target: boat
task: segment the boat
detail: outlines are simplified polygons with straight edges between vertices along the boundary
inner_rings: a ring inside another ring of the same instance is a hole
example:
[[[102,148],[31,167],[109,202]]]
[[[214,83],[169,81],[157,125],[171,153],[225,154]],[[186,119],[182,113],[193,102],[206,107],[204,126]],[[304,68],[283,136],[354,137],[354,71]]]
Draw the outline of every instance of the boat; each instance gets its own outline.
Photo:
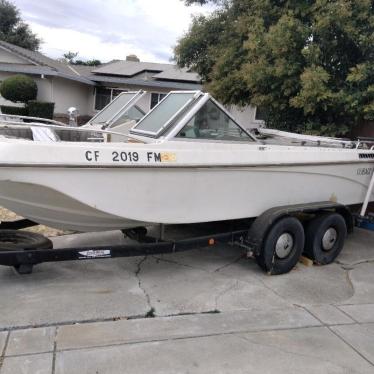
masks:
[[[228,111],[209,94],[198,91],[172,91],[148,113],[123,133],[115,128],[93,126],[89,125],[81,128],[62,128],[54,124],[32,123],[0,123],[0,128],[9,131],[0,136],[0,205],[5,207],[32,221],[60,229],[86,232],[130,228],[155,224],[186,224],[240,219],[258,216],[268,209],[277,206],[325,201],[337,202],[346,205],[360,204],[364,201],[374,168],[374,150],[366,143],[329,138],[307,139],[295,144],[267,142],[268,134],[257,137],[244,127],[238,124]],[[31,138],[12,137],[11,132],[35,127],[48,129],[52,132],[81,132],[86,136],[74,140],[50,139],[36,141]],[[86,135],[94,131],[99,136],[93,139]],[[372,193],[368,200],[374,200]]]

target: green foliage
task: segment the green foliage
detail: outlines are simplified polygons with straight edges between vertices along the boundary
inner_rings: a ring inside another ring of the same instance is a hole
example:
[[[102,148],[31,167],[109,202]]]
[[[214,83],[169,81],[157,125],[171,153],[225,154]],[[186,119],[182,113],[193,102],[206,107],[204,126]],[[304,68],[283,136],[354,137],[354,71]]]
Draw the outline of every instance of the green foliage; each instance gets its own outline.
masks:
[[[27,49],[35,51],[39,49],[40,44],[41,40],[33,33],[30,28],[26,23],[22,21],[18,8],[10,2],[6,0],[0,0],[0,39],[5,41]]]
[[[145,318],[155,318],[156,316],[155,312],[155,308],[152,307],[145,315]]]
[[[68,63],[72,63],[77,56],[78,56],[78,52],[76,52],[68,51],[68,52],[63,54],[63,57]]]
[[[94,59],[90,60],[86,60],[88,61],[81,60],[77,60],[71,63],[74,65],[91,66],[98,66],[102,64],[103,63],[99,60],[97,59]]]
[[[22,74],[18,74],[5,79],[2,83],[0,87],[0,93],[4,98],[13,102],[21,102],[25,103],[30,100],[34,100],[37,96],[37,92],[38,88],[34,80],[30,77]]]
[[[16,115],[23,116],[27,116],[28,114],[28,108],[26,107],[19,107],[2,105],[1,107],[1,111],[3,114]]]
[[[52,102],[40,102],[32,100],[34,101],[28,101],[28,115],[32,117],[38,117],[42,118],[53,119],[54,109],[54,105],[56,105]]]
[[[186,0],[184,1],[186,5],[190,5],[195,4],[203,5],[211,2],[212,3],[218,4],[222,4],[226,2],[228,0]]]
[[[185,0],[187,4],[205,4],[209,2],[216,4],[216,9],[210,16],[194,18],[187,34],[180,39],[175,49],[175,60],[181,67],[190,67],[201,75],[208,90],[225,104],[258,105],[266,112],[266,120],[269,126],[295,131],[336,135],[347,133],[354,125],[366,120],[374,120],[374,19],[373,4],[371,0],[282,0]]]
[[[63,55],[63,60],[68,63],[74,65],[92,66],[96,66],[101,65],[101,61],[97,59],[87,60],[88,61],[80,60],[76,60],[77,55],[78,57],[79,52],[72,52],[70,51],[64,54]]]

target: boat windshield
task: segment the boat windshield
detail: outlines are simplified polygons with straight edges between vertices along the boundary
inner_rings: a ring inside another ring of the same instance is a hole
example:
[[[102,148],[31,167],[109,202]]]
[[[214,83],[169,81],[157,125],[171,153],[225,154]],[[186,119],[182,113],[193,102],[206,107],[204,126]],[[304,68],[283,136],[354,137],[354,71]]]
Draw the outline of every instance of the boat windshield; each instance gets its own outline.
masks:
[[[228,114],[223,111],[218,105],[211,100],[209,100],[201,107],[176,136],[177,138],[218,140],[227,141],[253,141],[249,134],[230,118]]]
[[[113,127],[128,120],[138,120],[143,117],[145,113],[138,108],[131,104],[132,101],[135,105],[136,98],[140,98],[141,92],[124,92],[120,94],[112,101],[101,111],[88,122],[92,125],[98,124],[99,125],[105,124],[109,127]]]
[[[170,93],[156,106],[130,131],[136,134],[138,133],[155,137],[172,123],[175,118],[182,112],[195,97],[196,93],[194,90],[190,92],[174,92]]]
[[[123,123],[128,121],[135,120],[136,122],[140,121],[140,119],[144,117],[145,113],[142,109],[135,105],[130,108],[123,113],[107,127],[111,128],[115,127]]]

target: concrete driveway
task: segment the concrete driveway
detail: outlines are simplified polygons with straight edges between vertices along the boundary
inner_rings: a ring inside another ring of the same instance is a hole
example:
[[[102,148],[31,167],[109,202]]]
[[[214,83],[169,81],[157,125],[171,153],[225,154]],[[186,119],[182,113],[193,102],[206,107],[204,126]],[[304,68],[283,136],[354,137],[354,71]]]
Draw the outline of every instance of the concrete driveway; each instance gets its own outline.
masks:
[[[299,265],[287,275],[269,276],[260,271],[254,262],[245,258],[241,249],[224,246],[170,255],[105,260],[41,264],[35,267],[33,275],[20,276],[10,268],[0,267],[0,374],[17,373],[44,374],[200,373],[374,373],[374,233],[357,229],[349,238],[338,262],[324,267]],[[85,234],[55,238],[55,246],[114,244],[124,240],[118,231],[101,234]]]

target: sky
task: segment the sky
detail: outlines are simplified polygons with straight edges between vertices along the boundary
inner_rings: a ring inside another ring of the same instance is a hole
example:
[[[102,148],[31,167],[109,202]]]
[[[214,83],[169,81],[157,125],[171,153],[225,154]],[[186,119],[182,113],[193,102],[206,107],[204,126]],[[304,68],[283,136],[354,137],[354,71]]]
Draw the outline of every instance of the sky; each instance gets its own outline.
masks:
[[[183,1],[179,0],[38,0],[10,0],[21,12],[22,18],[43,41],[40,51],[50,57],[59,58],[68,51],[79,52],[78,58],[84,60],[95,58],[105,62],[115,59],[125,59],[128,54],[136,54],[141,61],[156,62],[169,62],[173,54],[172,49],[178,39],[187,31],[193,15],[203,14],[208,15],[212,8],[205,6],[185,6]]]

